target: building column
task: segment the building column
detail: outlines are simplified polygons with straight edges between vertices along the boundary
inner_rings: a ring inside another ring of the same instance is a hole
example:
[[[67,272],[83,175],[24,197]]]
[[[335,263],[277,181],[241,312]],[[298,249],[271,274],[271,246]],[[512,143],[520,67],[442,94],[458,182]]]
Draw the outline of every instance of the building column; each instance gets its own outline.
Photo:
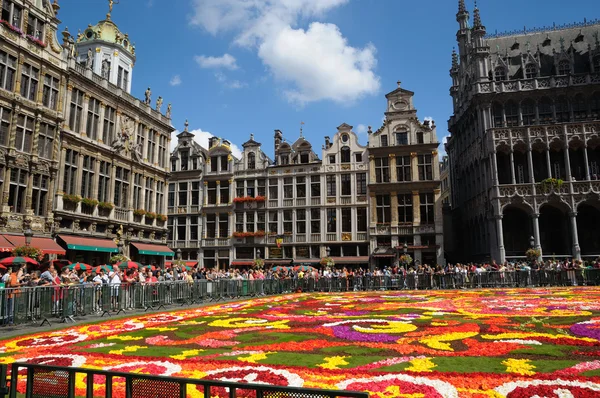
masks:
[[[412,202],[413,208],[413,224],[419,226],[420,224],[420,200],[419,191],[412,191],[413,198]]]
[[[207,189],[208,183],[209,182],[205,181],[203,183],[203,202],[202,202],[205,207],[207,205],[208,197],[207,193],[208,187]]]
[[[85,137],[90,136],[88,135],[87,126],[87,122],[89,107],[89,101],[90,97],[86,92],[83,97],[83,103],[81,121],[81,135]]]
[[[503,235],[503,225],[502,220],[503,216],[501,215],[497,215],[495,216],[496,220],[496,224],[498,240],[498,244],[500,256],[500,263],[504,263],[506,260],[506,256]]]
[[[69,105],[72,97],[73,91],[73,85],[69,83],[67,83],[67,89],[65,97],[64,112],[64,117],[63,128],[66,129],[70,129],[69,125],[70,117],[71,110]]]
[[[528,169],[530,177],[530,183],[535,183],[535,179],[533,163],[532,154],[532,149],[530,144],[529,143],[527,150]]]
[[[393,183],[397,182],[396,163],[396,155],[394,154],[389,154],[389,166],[390,178],[390,182]]]
[[[156,193],[158,185],[158,180],[155,178],[153,178],[152,191],[151,193],[152,197],[152,201],[151,206],[153,210],[152,211],[156,213],[158,213],[158,207],[156,201]]]
[[[17,64],[16,77],[14,88],[14,93],[16,93],[20,94],[21,88],[21,80],[22,72],[24,61],[24,55],[21,53],[19,56]]]
[[[492,166],[492,185],[495,186],[499,185],[498,175],[497,160],[497,153],[495,149],[491,154]]]
[[[511,180],[513,185],[517,184],[516,183],[515,169],[514,158],[514,152],[512,148],[511,147],[509,155],[510,159],[510,164]]]
[[[391,210],[390,208],[391,220],[391,225],[397,227],[398,225],[398,199],[397,192],[391,192],[390,195],[391,195],[390,202]]]
[[[548,173],[548,178],[553,178],[552,171],[550,156],[550,150],[549,145],[548,148],[546,150],[546,157]]]
[[[38,105],[42,105],[43,97],[44,77],[45,79],[46,69],[47,69],[45,65],[42,65],[40,69],[40,73],[38,83],[38,91],[36,94],[36,102]]]
[[[103,142],[103,131],[104,117],[106,106],[105,102],[100,102],[99,111],[99,122],[98,131],[97,135],[96,140],[100,142]],[[108,145],[111,143],[104,143]]]
[[[572,252],[572,257],[577,260],[581,260],[581,252],[578,240],[577,221],[577,211],[573,211],[569,213],[571,224],[571,232],[573,241]]]
[[[80,153],[78,157],[77,158],[77,168],[75,181],[74,192],[75,195],[80,195],[81,193],[82,179],[82,171],[83,167],[84,155]],[[111,176],[114,182],[115,175]]]
[[[92,181],[92,199],[94,199],[98,200],[99,183],[100,163],[99,156],[94,162],[94,164],[93,169],[94,173]]]
[[[142,174],[141,185],[140,202],[139,207],[140,209],[144,209],[146,211],[150,211],[150,210],[145,208],[145,195],[147,179],[147,176],[143,175]]]
[[[228,204],[232,204],[235,193],[234,181],[233,178],[228,180],[229,186],[228,191],[229,189],[229,200]],[[255,183],[254,187],[255,191],[255,195],[256,195],[257,187],[256,180]],[[247,191],[245,191],[244,196],[245,196]],[[294,225],[295,227],[295,222]]]
[[[41,123],[41,119],[42,119],[40,114],[39,113],[36,117],[33,134],[32,141],[32,151],[31,151],[33,156],[36,157],[38,156],[39,144],[39,136]]]
[[[376,196],[374,192],[371,192],[369,198],[369,204],[370,226],[375,227],[377,222],[376,207]],[[320,218],[323,219],[323,217]]]
[[[160,134],[157,130],[155,133],[154,142],[155,142],[154,155],[154,164],[155,166],[159,164],[159,158],[158,160],[159,154],[159,150]]]
[[[540,250],[540,260],[542,256],[542,251],[540,239],[539,222],[539,218],[540,214],[539,213],[536,213],[532,214],[532,220],[533,230],[534,244],[535,248]]]
[[[16,134],[18,119],[18,115],[20,111],[21,108],[18,104],[14,106],[12,115],[11,120],[11,125],[10,125],[8,145],[10,149],[10,151],[14,151],[15,146],[16,142]]]
[[[114,191],[116,175],[116,169],[117,165],[113,164],[111,166],[111,177],[109,185],[108,200],[108,202],[114,204]]]
[[[221,181],[216,181],[216,205],[220,205],[221,204],[220,185]]]
[[[589,164],[587,148],[587,143],[586,143],[583,148],[584,156],[585,167],[586,179],[588,182],[590,179],[590,175]]]
[[[411,176],[411,181],[416,182],[414,181],[419,181],[418,166],[417,152],[412,152],[410,155]]]
[[[4,168],[4,187],[2,195],[2,198],[3,212],[10,212],[10,209],[8,207],[10,188],[10,179],[11,171],[10,166],[9,168],[8,165]]]
[[[57,192],[63,193],[64,194],[63,190],[64,184],[64,170],[66,158],[66,154],[67,148],[63,147],[62,148],[60,154],[59,160],[58,175],[58,183]]]
[[[56,174],[53,172],[50,177],[49,182],[48,190],[49,194],[47,196],[46,203],[44,204],[46,217],[48,217],[52,211],[53,212],[54,212],[56,205],[55,207],[54,200],[55,196],[54,194],[56,190],[55,191],[56,179]]]
[[[566,181],[572,181],[572,177],[571,170],[570,162],[569,147],[567,142],[564,147],[565,165],[566,177]]]
[[[373,155],[369,155],[369,180],[372,184],[373,183],[376,181],[375,162],[374,157]]]

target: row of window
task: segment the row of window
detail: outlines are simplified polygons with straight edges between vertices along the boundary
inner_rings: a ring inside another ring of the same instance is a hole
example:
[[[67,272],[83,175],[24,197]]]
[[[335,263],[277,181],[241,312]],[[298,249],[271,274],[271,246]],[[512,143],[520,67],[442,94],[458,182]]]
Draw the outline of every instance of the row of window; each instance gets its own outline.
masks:
[[[90,96],[87,105],[87,114],[85,131],[87,136],[94,140],[101,140],[106,144],[110,145],[116,139],[116,109],[109,106],[102,107],[99,99]],[[157,133],[154,129],[148,128],[142,124],[138,124],[136,138],[136,142],[140,151],[140,155],[150,163],[157,163],[161,167],[165,167],[167,154],[167,137],[163,135],[159,135],[157,140]],[[71,97],[69,119],[69,128],[75,132],[80,132],[83,123],[84,111],[84,92],[77,89],[73,89]]]
[[[396,146],[405,145],[409,145],[409,133],[404,129],[402,129],[393,133],[395,141]],[[387,134],[382,134],[379,138],[381,147],[387,147],[394,144],[390,144]],[[424,132],[416,132],[416,140],[413,144],[424,144]]]
[[[569,60],[560,60],[556,67],[556,75],[561,76],[566,76],[573,73],[573,66]],[[532,63],[526,63],[523,75],[525,79],[532,79],[540,76],[540,70],[536,64]],[[504,66],[497,66],[494,70],[494,81],[505,81],[509,79],[507,68]],[[595,56],[592,61],[593,71],[597,73],[600,72],[600,56]]]
[[[396,182],[408,182],[412,181],[411,160],[411,156],[396,156]],[[433,180],[433,155],[417,155],[418,179],[420,181],[429,181]],[[377,183],[387,183],[391,182],[390,171],[390,161],[389,157],[384,157],[382,158],[375,158],[375,174]]]
[[[15,149],[27,153],[31,153],[33,148],[35,118],[27,115],[17,114],[16,126]],[[54,143],[56,127],[42,121],[38,134],[38,148],[37,153],[39,157],[47,159],[52,159],[53,143]],[[0,146],[9,146],[11,121],[13,112],[10,108],[0,107]]]
[[[85,198],[95,199],[102,202],[110,202],[110,192],[114,193],[112,202],[116,207],[123,208],[145,209],[149,211],[156,206],[156,213],[164,213],[163,203],[164,195],[164,182],[147,177],[144,185],[141,173],[131,173],[129,169],[120,166],[116,167],[114,180],[111,179],[112,163],[100,160],[88,155],[83,155],[71,149],[66,150],[64,165],[63,192],[67,194],[80,195]],[[133,194],[130,199],[130,186],[133,186]],[[81,183],[79,191],[77,191],[77,181]],[[94,195],[94,187],[98,189]],[[78,166],[81,160],[81,167]],[[156,182],[156,190],[154,187]]]
[[[558,122],[581,121],[589,119],[596,119],[600,118],[600,92],[596,92],[591,97],[587,97],[582,94],[578,94],[574,98],[570,99],[565,96],[558,97],[554,101],[547,97],[543,97],[537,102],[532,99],[526,99],[519,103],[510,100],[503,104],[496,102],[492,104],[493,122],[495,127],[513,127],[521,125],[525,125],[546,124],[554,122]]]
[[[49,74],[40,75],[40,69],[28,63],[24,63],[21,69],[20,90],[21,96],[29,100],[34,102],[38,100],[38,92],[40,83],[40,79],[43,79],[42,88],[42,97],[41,99],[43,106],[53,110],[57,109],[59,89],[59,79]],[[14,91],[15,87],[17,72],[17,58],[5,52],[0,50],[0,88],[9,91]]]
[[[433,193],[421,193],[419,196],[420,224],[435,224],[435,202]],[[398,203],[397,212],[398,216],[397,218],[399,223],[412,223],[414,219],[413,212],[413,194],[399,194],[397,197]],[[391,195],[376,195],[376,211],[378,224],[390,224],[392,220]]]
[[[3,0],[2,3],[1,19],[8,22],[13,26],[22,30],[23,28],[23,14],[24,16],[23,7],[9,0]],[[30,10],[27,20],[27,27],[26,34],[42,41],[44,37],[44,29],[45,25],[42,20],[33,15]]]
[[[47,201],[50,178],[49,176],[33,173],[26,170],[16,168],[12,168],[10,171],[8,206],[10,206],[11,212],[23,214],[27,211],[26,202],[27,187],[30,177],[32,180],[32,197],[31,210],[38,216],[45,216],[47,213]],[[4,192],[4,179],[5,171],[2,165],[0,167],[0,191]]]

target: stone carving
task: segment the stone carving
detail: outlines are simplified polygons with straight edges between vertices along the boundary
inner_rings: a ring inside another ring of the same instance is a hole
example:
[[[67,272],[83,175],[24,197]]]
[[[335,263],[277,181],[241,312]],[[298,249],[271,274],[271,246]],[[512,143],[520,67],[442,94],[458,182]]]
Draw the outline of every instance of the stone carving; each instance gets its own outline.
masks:
[[[29,159],[30,161],[29,155],[22,154],[18,154],[15,160],[15,165],[16,165],[23,168],[28,168],[29,166]]]
[[[91,48],[89,48],[87,53],[87,57],[85,66],[87,70],[91,70],[92,69],[93,57],[93,53]]]
[[[156,102],[156,111],[160,112],[161,111],[162,103],[163,105],[163,100],[161,96],[159,96]]]
[[[80,220],[77,219],[73,221],[73,231],[80,231]]]
[[[91,223],[89,228],[90,232],[95,233],[97,228],[97,223],[93,222]]]
[[[167,107],[167,108],[165,116],[170,119],[171,117],[172,109],[172,105],[170,102]]]
[[[145,98],[144,103],[148,105],[152,104],[151,103],[151,97],[152,93],[150,88],[149,86],[145,92]]]
[[[108,60],[104,59],[102,62],[101,69],[101,77],[107,79],[109,78],[109,67]]]

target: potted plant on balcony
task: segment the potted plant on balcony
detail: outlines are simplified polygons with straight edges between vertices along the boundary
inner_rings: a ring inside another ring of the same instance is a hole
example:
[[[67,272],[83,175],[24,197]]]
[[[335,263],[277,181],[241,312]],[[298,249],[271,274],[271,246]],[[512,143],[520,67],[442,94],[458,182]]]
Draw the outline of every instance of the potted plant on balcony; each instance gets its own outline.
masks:
[[[162,222],[163,222],[167,221],[168,217],[167,215],[161,214],[157,214],[157,215],[156,219]]]
[[[134,211],[133,209],[134,220],[137,222],[141,222],[142,217],[146,214],[146,211],[143,209],[135,209]]]
[[[266,197],[264,196],[257,196],[254,198],[256,202],[264,202],[266,201]]]
[[[76,207],[79,202],[81,202],[82,198],[78,195],[64,194],[63,197],[63,203],[65,204],[65,208],[68,210],[75,210]]]
[[[147,212],[145,215],[145,219],[147,224],[152,224],[157,217],[157,214],[153,212]]]
[[[335,264],[334,260],[330,257],[323,257],[320,262],[320,265],[324,267],[334,267],[335,265]]]
[[[560,189],[564,182],[562,179],[550,178],[546,178],[548,179],[543,180],[539,183],[539,187],[540,189],[543,193],[558,192]]]
[[[410,266],[413,262],[413,261],[412,257],[408,254],[404,254],[399,257],[399,263],[404,266],[406,267]]]
[[[94,199],[87,198],[83,198],[81,201],[82,205],[82,211],[83,211],[87,213],[92,213],[95,207],[98,205],[99,201]]]
[[[99,212],[101,216],[105,216],[105,217],[109,216],[110,213],[114,207],[114,204],[108,202],[104,202],[103,201],[99,202],[97,206],[98,206]]]

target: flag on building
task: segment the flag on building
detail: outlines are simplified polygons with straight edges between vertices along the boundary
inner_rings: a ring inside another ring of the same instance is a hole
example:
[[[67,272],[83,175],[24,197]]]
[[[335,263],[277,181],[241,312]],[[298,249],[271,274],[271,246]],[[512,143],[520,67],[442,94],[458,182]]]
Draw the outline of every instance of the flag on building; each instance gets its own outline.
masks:
[[[278,248],[280,248],[282,243],[283,243],[283,236],[281,235],[277,235],[275,238],[275,243],[276,243]]]

